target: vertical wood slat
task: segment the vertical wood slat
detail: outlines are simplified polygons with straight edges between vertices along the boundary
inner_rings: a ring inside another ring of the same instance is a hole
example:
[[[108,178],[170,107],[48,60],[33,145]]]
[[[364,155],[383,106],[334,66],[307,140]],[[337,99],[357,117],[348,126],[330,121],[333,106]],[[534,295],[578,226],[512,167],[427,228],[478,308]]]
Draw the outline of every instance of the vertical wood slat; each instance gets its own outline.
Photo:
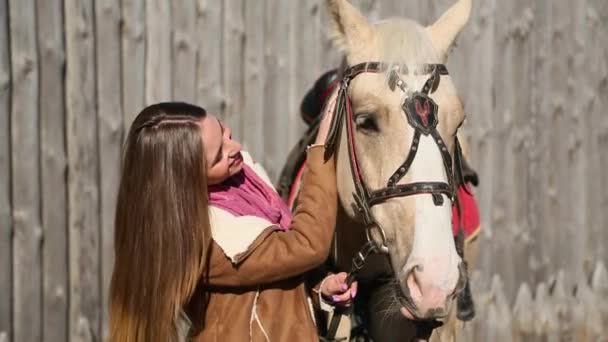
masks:
[[[494,116],[493,85],[495,81],[493,70],[494,66],[494,53],[495,21],[496,1],[490,0],[479,4],[475,10],[478,15],[471,20],[473,26],[469,34],[478,36],[478,39],[469,44],[469,48],[473,51],[486,51],[487,58],[476,58],[470,61],[469,67],[475,67],[479,72],[472,73],[469,77],[470,83],[474,88],[467,90],[459,90],[466,102],[465,110],[467,117],[466,126],[470,126],[471,138],[471,163],[476,168],[480,178],[480,186],[475,189],[481,215],[481,239],[480,244],[486,246],[481,250],[494,249],[494,235],[495,228],[492,222],[492,213],[494,209],[495,181],[494,175],[501,169],[497,166],[499,158],[492,152],[496,147],[497,142],[494,133],[495,127]],[[480,256],[477,264],[479,269],[487,270],[492,269],[495,258],[491,255]],[[435,13],[434,18],[438,18],[441,13]],[[471,93],[476,95],[471,97]]]
[[[65,7],[66,53],[67,57],[66,80],[66,112],[68,156],[69,168],[68,174],[69,232],[69,254],[70,292],[69,324],[70,341],[87,341],[91,338],[100,339],[100,308],[101,304],[100,273],[99,209],[97,123],[95,81],[95,59],[94,6],[92,0],[82,1],[66,0]]]
[[[13,246],[13,321],[14,329],[13,338],[17,341],[31,341],[40,340],[42,336],[41,312],[42,308],[41,287],[42,282],[41,271],[41,244],[42,234],[40,218],[39,140],[38,129],[39,122],[38,99],[39,76],[36,34],[35,0],[9,1],[11,48],[12,99],[11,114],[12,182],[13,220],[14,227]]]
[[[293,40],[295,44],[292,49],[295,53],[293,57],[292,67],[294,99],[289,109],[292,119],[289,146],[293,146],[299,139],[306,127],[300,115],[300,105],[303,97],[306,93],[314,84],[318,77],[329,69],[322,68],[320,49],[315,47],[321,46],[322,42],[320,15],[325,9],[325,5],[316,0],[307,0],[303,1],[298,1],[294,10],[296,14],[295,23],[295,36]]]
[[[538,159],[538,178],[534,178],[540,181],[537,185],[538,196],[534,196],[540,203],[538,214],[538,224],[555,227],[558,223],[552,216],[552,209],[556,200],[556,191],[552,183],[551,184],[555,166],[550,157],[552,155],[549,151],[551,142],[550,138],[558,132],[542,128],[553,127],[553,122],[549,115],[552,95],[549,88],[550,81],[549,58],[551,26],[552,19],[550,14],[551,2],[535,2],[534,7],[536,26],[534,33],[534,40],[537,47],[537,53],[535,57],[536,73],[535,71],[536,87],[532,88],[533,96],[536,100],[536,105],[538,116],[537,121],[535,142],[541,155]],[[545,278],[548,274],[549,257],[547,255],[552,247],[556,238],[554,232],[549,229],[540,229],[534,237],[538,242],[542,240],[543,244],[538,246],[538,254],[533,260],[532,264],[536,266],[536,277]],[[545,165],[554,165],[549,168]]]
[[[585,277],[585,265],[590,265],[594,260],[593,252],[590,251],[590,234],[595,228],[591,218],[597,203],[589,202],[589,197],[586,191],[588,184],[587,179],[596,177],[585,177],[588,172],[591,176],[594,172],[588,169],[590,153],[593,149],[591,143],[594,130],[586,131],[593,114],[594,101],[590,94],[590,89],[595,82],[594,75],[589,75],[584,72],[574,72],[570,77],[576,85],[573,91],[575,95],[575,104],[569,114],[569,130],[571,135],[567,142],[568,156],[568,163],[572,166],[570,188],[565,191],[573,194],[574,211],[571,217],[571,222],[568,227],[572,234],[570,241],[573,247],[571,263],[567,268],[571,275],[577,279]],[[572,21],[572,43],[573,53],[572,58],[573,70],[585,70],[585,54],[594,55],[590,52],[585,51],[584,44],[586,36],[592,33],[586,26],[588,6],[588,0],[582,0],[571,5],[571,12],[574,17]]]
[[[249,113],[243,113],[243,95],[244,43],[245,39],[244,14],[244,0],[223,0],[222,45],[222,82],[225,93],[225,107],[222,117],[231,128],[235,137],[241,137],[243,132],[241,117]]]
[[[146,105],[150,105],[154,103],[169,101],[172,99],[172,77],[171,73],[172,69],[171,64],[172,53],[171,38],[171,9],[170,2],[163,0],[146,0],[146,23],[145,86],[145,101]]]
[[[261,158],[263,154],[264,135],[260,133],[264,130],[265,107],[264,98],[264,76],[265,72],[264,65],[264,27],[260,23],[260,18],[264,18],[264,5],[256,2],[244,1],[244,24],[246,35],[244,50],[243,71],[244,82],[243,95],[243,112],[241,113],[243,129],[241,134],[241,138],[245,148],[251,153],[254,158]]]
[[[113,248],[114,216],[121,161],[121,151],[123,128],[123,116],[121,98],[121,48],[120,25],[120,1],[95,1],[96,53],[97,110],[99,158],[100,231],[101,263],[101,340],[106,341],[108,337],[108,311],[109,301],[108,294],[113,266]]]
[[[8,0],[0,0],[0,269],[4,270],[0,274],[0,335],[4,334],[7,341],[12,335],[12,269],[12,235],[11,202],[11,141],[9,123],[10,125],[11,101],[11,72],[10,53]]]
[[[173,100],[195,103],[196,94],[196,70],[197,48],[196,35],[201,34],[196,29],[197,12],[196,9],[196,0],[171,1],[172,23],[173,21],[172,49],[173,57],[171,63],[174,66],[172,82]]]
[[[42,201],[42,224],[44,232],[43,265],[43,329],[45,341],[68,341],[68,297],[67,208],[67,186],[66,182],[67,162],[65,140],[65,109],[64,78],[65,52],[63,18],[63,1],[37,0],[38,35],[40,59],[40,118]]]
[[[549,14],[551,18],[549,44],[550,51],[560,51],[560,54],[551,56],[548,60],[549,82],[548,88],[550,96],[548,112],[549,118],[552,125],[552,132],[549,140],[548,153],[554,166],[549,175],[551,195],[549,209],[551,213],[551,220],[548,224],[562,225],[566,226],[559,235],[553,234],[547,255],[552,260],[559,264],[567,264],[570,258],[562,254],[559,247],[568,242],[572,234],[568,226],[570,217],[567,212],[566,196],[560,196],[559,192],[564,180],[567,176],[567,154],[565,147],[568,134],[566,116],[570,107],[567,100],[568,94],[568,57],[571,52],[569,45],[569,25],[570,21],[566,3],[562,4],[552,3]]]
[[[598,67],[598,76],[599,80],[594,89],[598,103],[597,107],[600,112],[593,119],[593,124],[597,126],[596,136],[597,150],[600,151],[598,161],[598,166],[594,170],[599,173],[595,175],[600,180],[598,200],[601,209],[597,216],[600,232],[598,242],[608,240],[608,230],[604,228],[608,225],[608,211],[604,209],[608,207],[608,181],[601,175],[608,167],[608,157],[604,151],[608,151],[608,117],[605,113],[605,108],[608,108],[608,98],[603,95],[608,93],[608,58],[608,37],[604,34],[608,29],[608,2],[600,0],[593,0],[589,2],[592,7],[589,12],[589,18],[595,22],[595,28],[597,40],[590,40],[589,45],[594,45],[596,58],[595,62]],[[602,248],[598,254],[601,260],[608,260],[608,248]],[[591,48],[586,45],[586,49]],[[588,177],[591,179],[596,177]]]
[[[533,61],[534,50],[532,35],[533,23],[533,12],[530,4],[523,0],[516,0],[512,9],[509,38],[512,48],[512,55],[509,62],[512,66],[512,71],[510,75],[504,75],[510,79],[513,90],[513,97],[508,100],[513,111],[513,120],[510,128],[509,139],[511,143],[509,154],[514,156],[512,163],[513,171],[511,181],[513,185],[508,200],[511,211],[510,227],[506,227],[502,229],[510,229],[513,235],[512,264],[515,270],[526,269],[529,264],[530,253],[536,249],[530,236],[532,231],[539,227],[531,226],[528,215],[530,192],[534,185],[528,166],[538,153],[537,146],[533,143],[535,122],[538,118],[532,105],[534,100],[531,96],[530,88],[532,87],[535,67]],[[523,276],[510,281],[509,295],[514,296],[521,281],[532,282],[532,278]]]
[[[142,110],[145,102],[145,59],[146,49],[145,32],[146,28],[145,13],[145,0],[131,0],[129,1],[121,1],[121,11],[122,15],[121,50],[122,56],[121,61],[122,68],[121,72],[122,80],[122,106],[124,114],[123,121],[124,129],[126,133],[136,115]]]
[[[557,120],[553,122],[557,129],[553,134],[554,144],[559,144],[559,155],[557,155],[557,177],[556,184],[558,191],[573,194],[583,187],[582,180],[574,177],[574,173],[578,165],[573,164],[574,162],[581,163],[576,158],[576,150],[580,140],[576,135],[576,124],[573,119],[573,114],[578,119],[584,119],[583,114],[578,112],[583,105],[576,92],[579,87],[575,82],[575,76],[576,70],[573,69],[576,50],[576,44],[575,40],[576,6],[585,6],[584,0],[579,2],[565,2],[553,7],[553,16],[552,51],[560,51],[559,57],[554,56],[551,63],[553,114]],[[559,242],[552,254],[552,260],[558,265],[572,271],[582,268],[578,251],[569,257],[559,251],[559,246],[570,245],[573,249],[584,248],[580,243],[582,235],[578,233],[578,227],[574,221],[578,211],[584,211],[584,201],[577,201],[578,196],[564,196],[560,193],[558,197],[559,212],[557,216],[560,220],[559,222],[564,228],[562,234],[559,234]],[[573,101],[568,98],[573,95],[577,96]],[[553,272],[558,271],[558,266],[554,266]],[[583,272],[577,272],[580,276],[584,276]],[[565,185],[563,180],[569,180]]]
[[[265,107],[268,113],[265,118],[264,137],[265,137],[263,162],[268,170],[271,180],[275,181],[285,159],[289,147],[283,145],[288,139],[288,129],[290,105],[289,82],[288,72],[290,65],[287,36],[291,25],[288,16],[284,15],[292,5],[292,2],[276,0],[265,0],[264,34],[266,39],[265,72],[266,77],[265,84]]]
[[[224,106],[224,90],[222,84],[222,71],[224,62],[222,58],[222,8],[223,2],[220,4],[211,2],[207,0],[197,0],[197,31],[200,38],[198,42],[197,68],[196,73],[197,102],[205,108],[209,113],[221,114]]]
[[[500,189],[511,188],[510,192],[499,191],[494,195],[496,209],[492,213],[492,223],[496,228],[496,240],[508,241],[508,243],[497,245],[497,255],[507,255],[513,243],[514,227],[514,220],[512,203],[509,196],[513,193],[514,166],[513,143],[511,136],[514,112],[511,102],[516,96],[516,87],[512,80],[513,68],[511,61],[514,54],[513,46],[511,38],[510,25],[515,7],[514,2],[497,1],[496,11],[503,14],[497,17],[495,23],[495,37],[493,50],[502,52],[494,56],[494,78],[501,81],[494,84],[495,98],[494,119],[496,127],[494,133],[498,141],[492,153],[499,156],[499,167],[501,171],[501,177],[496,177],[496,188]],[[513,289],[513,277],[515,273],[514,265],[512,265],[510,258],[496,258],[494,262],[502,271],[500,275],[504,275],[505,287],[508,291]]]
[[[583,46],[580,52],[581,56],[575,68],[582,71],[579,75],[583,80],[579,80],[579,85],[583,91],[581,100],[584,106],[585,117],[583,121],[580,135],[584,138],[582,149],[586,159],[583,173],[586,184],[580,193],[585,195],[586,208],[583,213],[585,220],[583,229],[587,230],[587,247],[585,252],[589,253],[587,263],[592,262],[596,259],[602,260],[602,256],[599,251],[600,247],[608,238],[608,234],[604,233],[606,225],[601,222],[605,211],[601,201],[602,193],[606,192],[608,183],[597,172],[600,168],[601,157],[597,158],[601,153],[599,148],[600,136],[600,124],[604,116],[604,112],[602,104],[602,98],[596,95],[606,93],[607,89],[601,91],[600,86],[603,76],[605,80],[607,70],[603,53],[604,46],[601,42],[604,35],[601,19],[596,8],[597,1],[586,1],[587,5],[581,9],[583,13],[578,17],[582,22],[577,23],[578,33],[577,39]],[[605,254],[604,259],[608,258],[608,254]]]
[[[544,69],[540,65],[543,58],[542,49],[539,48],[543,43],[547,23],[542,17],[543,10],[541,6],[545,6],[546,2],[537,2],[529,5],[534,19],[529,37],[530,43],[534,48],[531,64],[533,68],[531,86],[529,92],[533,100],[530,105],[532,113],[530,127],[534,133],[528,138],[530,142],[529,149],[529,163],[527,167],[529,186],[528,192],[527,211],[526,215],[530,230],[529,234],[531,251],[528,252],[528,267],[530,271],[530,284],[534,284],[543,277],[546,266],[543,261],[543,250],[540,242],[543,241],[542,215],[546,201],[545,189],[540,186],[546,182],[544,159],[546,155],[545,144],[546,136],[551,133],[546,129],[545,116],[541,109],[542,98],[546,95],[541,87]]]

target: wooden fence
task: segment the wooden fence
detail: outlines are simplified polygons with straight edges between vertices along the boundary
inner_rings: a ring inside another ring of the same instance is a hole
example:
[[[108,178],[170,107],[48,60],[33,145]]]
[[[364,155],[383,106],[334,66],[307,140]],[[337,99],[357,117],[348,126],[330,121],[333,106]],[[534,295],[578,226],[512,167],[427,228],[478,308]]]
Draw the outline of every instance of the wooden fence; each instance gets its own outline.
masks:
[[[112,267],[112,226],[121,142],[134,115],[147,104],[163,100],[193,101],[222,116],[233,128],[234,133],[265,166],[275,180],[288,151],[304,128],[297,111],[300,97],[322,71],[336,64],[339,58],[326,38],[327,17],[322,0],[0,0],[0,341],[101,341],[107,329],[107,289]],[[506,339],[544,340],[538,335],[501,334],[510,326],[500,320],[510,312],[504,303],[529,301],[532,292],[519,289],[524,282],[537,289],[533,305],[549,299],[547,279],[563,269],[568,279],[583,279],[594,272],[595,263],[608,260],[608,168],[608,68],[608,2],[604,0],[476,0],[473,18],[448,64],[466,107],[474,165],[480,173],[482,185],[477,189],[482,215],[481,253],[478,263],[479,284],[489,284],[494,273],[500,276],[492,287],[479,287],[480,306],[481,317],[467,328],[468,338],[483,341]],[[455,0],[355,0],[355,4],[373,20],[393,16],[408,16],[428,25]],[[584,318],[607,305],[596,284],[566,299]],[[527,329],[536,330],[541,315]],[[607,334],[604,315],[600,328]]]
[[[479,272],[474,274],[473,281],[475,285],[477,318],[463,328],[462,341],[514,341],[523,342],[552,341],[603,342],[608,341],[607,329],[608,325],[608,274],[603,263],[598,263],[589,278],[574,279],[562,271],[531,288],[526,282],[520,286],[514,300],[509,300],[500,276],[496,274],[490,282],[484,281]]]

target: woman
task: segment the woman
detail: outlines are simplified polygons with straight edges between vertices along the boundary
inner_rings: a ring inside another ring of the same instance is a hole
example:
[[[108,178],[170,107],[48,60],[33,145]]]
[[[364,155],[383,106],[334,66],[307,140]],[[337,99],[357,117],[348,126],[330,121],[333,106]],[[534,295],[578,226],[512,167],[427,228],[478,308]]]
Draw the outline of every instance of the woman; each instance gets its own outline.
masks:
[[[323,161],[324,143],[332,115],[326,115],[315,144],[308,151],[309,168],[305,177],[299,206],[293,218],[259,168],[231,137],[230,129],[199,107],[183,103],[161,103],[145,108],[134,121],[126,141],[115,223],[115,263],[110,293],[110,341],[173,341],[178,339],[178,321],[190,322],[189,336],[198,341],[309,341],[317,339],[304,284],[304,274],[323,263],[327,256],[333,234],[337,202],[334,161]],[[326,299],[347,305],[357,287],[347,288],[344,274],[326,276],[315,288]]]

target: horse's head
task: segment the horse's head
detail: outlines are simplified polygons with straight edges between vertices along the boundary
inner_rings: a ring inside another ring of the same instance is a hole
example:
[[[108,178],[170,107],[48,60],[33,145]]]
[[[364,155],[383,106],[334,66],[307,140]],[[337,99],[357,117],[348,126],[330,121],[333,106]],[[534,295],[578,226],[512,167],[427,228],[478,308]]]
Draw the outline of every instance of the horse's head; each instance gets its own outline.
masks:
[[[384,232],[386,240],[381,237],[380,230],[373,230],[372,239],[379,245],[385,242],[400,289],[401,311],[407,317],[419,319],[441,318],[446,315],[453,300],[466,280],[461,259],[457,253],[452,232],[452,204],[453,176],[451,172],[458,128],[464,119],[464,112],[452,80],[442,66],[456,37],[467,22],[471,12],[471,0],[460,0],[432,26],[424,27],[413,21],[402,19],[390,19],[373,25],[346,0],[328,0],[334,41],[344,54],[347,67],[367,62],[382,62],[384,67],[374,72],[362,72],[351,78],[347,90],[351,103],[352,117],[347,116],[345,130],[351,124],[352,139],[342,132],[337,154],[338,189],[343,207],[351,217],[362,217],[354,208],[355,176],[351,177],[349,149],[352,143],[361,180],[365,187],[376,199],[370,205],[371,216]],[[419,96],[425,86],[429,97]],[[390,190],[388,195],[383,197],[381,189]],[[423,186],[433,184],[425,193]],[[409,115],[405,108],[409,102]],[[410,165],[407,160],[413,154]],[[402,193],[393,189],[405,189]]]

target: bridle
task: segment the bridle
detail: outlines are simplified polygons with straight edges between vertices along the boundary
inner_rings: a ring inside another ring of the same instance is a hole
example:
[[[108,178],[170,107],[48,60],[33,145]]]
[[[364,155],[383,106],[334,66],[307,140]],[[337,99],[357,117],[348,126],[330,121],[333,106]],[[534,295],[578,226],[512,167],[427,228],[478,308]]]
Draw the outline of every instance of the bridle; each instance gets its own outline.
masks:
[[[348,279],[349,284],[353,281],[356,275],[364,266],[367,258],[374,253],[389,254],[385,232],[374,217],[371,211],[372,207],[393,198],[427,194],[431,195],[436,206],[444,205],[443,195],[454,201],[457,188],[456,182],[461,180],[459,153],[455,153],[456,173],[454,170],[451,156],[446,145],[437,129],[438,119],[438,105],[428,96],[436,91],[439,85],[441,75],[449,75],[446,66],[442,64],[424,64],[411,71],[421,75],[430,75],[421,91],[408,92],[407,84],[398,76],[411,72],[406,65],[392,65],[380,62],[367,62],[348,67],[344,72],[340,83],[330,130],[326,142],[325,160],[330,158],[335,153],[344,122],[346,127],[349,162],[355,190],[353,209],[363,219],[367,241],[353,258]],[[350,82],[359,75],[365,73],[385,73],[389,72],[388,85],[393,92],[398,88],[408,95],[401,106],[409,124],[415,130],[409,152],[404,161],[387,181],[387,185],[380,189],[370,189],[363,180],[355,148],[354,127],[353,128],[354,117],[348,92]],[[448,182],[431,181],[397,184],[408,172],[416,156],[422,135],[432,137],[441,153]],[[337,330],[340,315],[334,315],[325,340],[332,340]],[[428,322],[428,336],[435,326],[435,322]],[[379,237],[381,242],[376,242],[373,238],[375,232]],[[456,138],[456,150],[461,148]]]
[[[354,117],[350,100],[347,93],[351,81],[357,76],[364,73],[376,73],[389,72],[389,87],[394,91],[397,87],[407,93],[407,87],[404,81],[400,78],[398,74],[408,74],[409,70],[407,66],[401,65],[391,65],[379,62],[368,62],[355,65],[345,70],[338,92],[331,126],[326,143],[325,159],[328,159],[335,152],[344,122],[346,123],[349,163],[355,190],[354,197],[354,205],[356,213],[360,214],[364,223],[368,242],[373,245],[377,252],[388,253],[388,247],[386,243],[386,234],[373,216],[371,208],[392,198],[428,194],[432,196],[435,205],[443,206],[443,193],[453,201],[456,192],[455,179],[451,156],[446,145],[437,130],[438,118],[438,105],[428,96],[438,88],[441,75],[448,75],[447,68],[442,64],[423,64],[417,72],[422,75],[430,75],[422,90],[411,93],[402,104],[402,109],[406,116],[409,124],[415,130],[409,152],[405,160],[387,181],[386,187],[372,190],[365,183],[362,177],[355,147],[354,129],[353,125]],[[442,156],[443,162],[449,182],[415,182],[404,184],[397,184],[406,175],[416,156],[422,135],[431,136],[437,145]],[[381,238],[381,243],[375,243],[372,235],[375,231]]]

